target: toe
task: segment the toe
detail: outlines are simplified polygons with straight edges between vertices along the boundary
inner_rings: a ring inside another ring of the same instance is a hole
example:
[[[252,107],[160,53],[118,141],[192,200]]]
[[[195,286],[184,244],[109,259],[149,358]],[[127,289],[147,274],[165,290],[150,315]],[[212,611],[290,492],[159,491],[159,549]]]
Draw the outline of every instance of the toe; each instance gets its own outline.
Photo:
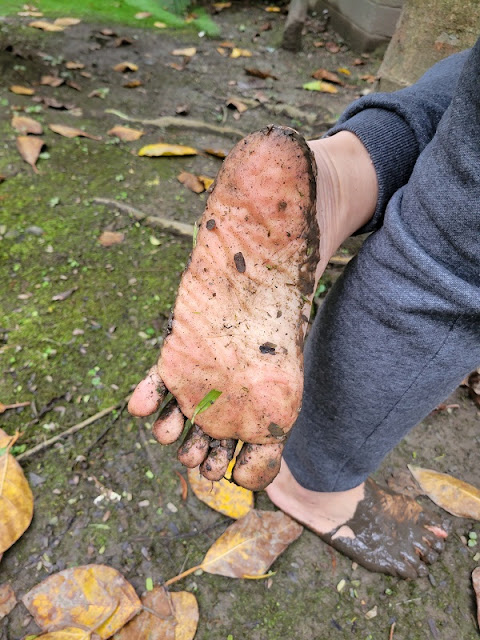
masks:
[[[128,411],[133,415],[139,417],[144,417],[150,415],[156,411],[160,405],[165,394],[165,387],[158,373],[156,365],[150,369],[146,377],[138,384],[131,397],[128,404]]]
[[[235,440],[231,439],[225,440],[213,440],[210,445],[210,452],[200,468],[202,475],[206,478],[213,481],[218,481],[225,475],[229,463],[233,456],[235,449]]]
[[[280,470],[281,457],[284,443],[276,443],[278,444],[258,445],[246,444],[242,449],[239,455],[233,471],[233,479],[237,484],[253,491],[258,491],[262,490],[271,483]]]
[[[155,438],[160,444],[167,445],[171,444],[177,440],[182,434],[184,427],[185,419],[178,406],[174,400],[155,422],[152,428],[152,433]]]
[[[410,553],[402,552],[400,554],[401,559],[395,563],[396,574],[405,579],[414,579],[418,577],[424,577],[429,574],[426,566],[415,552]]]
[[[211,438],[202,431],[198,426],[194,425],[189,431],[183,443],[179,449],[177,455],[178,460],[185,466],[190,468],[194,468],[202,463],[208,454]]]

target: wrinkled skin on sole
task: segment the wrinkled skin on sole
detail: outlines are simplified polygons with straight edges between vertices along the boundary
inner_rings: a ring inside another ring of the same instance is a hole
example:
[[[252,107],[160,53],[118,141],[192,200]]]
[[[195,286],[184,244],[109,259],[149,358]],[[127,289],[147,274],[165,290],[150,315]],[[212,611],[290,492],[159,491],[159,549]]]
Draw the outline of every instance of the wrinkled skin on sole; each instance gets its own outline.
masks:
[[[183,415],[191,419],[197,404],[214,388],[223,392],[213,405],[195,418],[195,426],[180,449],[179,458],[186,466],[196,466],[206,458],[201,471],[208,477],[221,477],[233,454],[232,440],[241,440],[252,445],[240,454],[234,473],[235,482],[257,491],[269,484],[278,471],[283,443],[300,410],[303,387],[303,339],[314,290],[319,241],[315,202],[316,171],[312,154],[304,141],[293,129],[270,126],[249,136],[236,145],[223,164],[200,223],[196,246],[181,281],[168,332],[157,367],[142,384],[149,398],[148,408],[136,406],[135,393],[129,407],[134,415],[149,415],[157,408],[165,386],[174,396]],[[179,422],[170,416],[156,420],[154,432],[160,442],[170,442]]]
[[[426,565],[434,563],[443,549],[449,526],[447,521],[440,523],[438,516],[424,509],[413,499],[378,486],[370,477],[365,484],[365,496],[359,503],[352,518],[336,530],[327,534],[319,534],[324,541],[362,566],[372,571],[400,577],[412,579],[428,575],[428,569]],[[341,536],[347,527],[353,532],[354,537]]]

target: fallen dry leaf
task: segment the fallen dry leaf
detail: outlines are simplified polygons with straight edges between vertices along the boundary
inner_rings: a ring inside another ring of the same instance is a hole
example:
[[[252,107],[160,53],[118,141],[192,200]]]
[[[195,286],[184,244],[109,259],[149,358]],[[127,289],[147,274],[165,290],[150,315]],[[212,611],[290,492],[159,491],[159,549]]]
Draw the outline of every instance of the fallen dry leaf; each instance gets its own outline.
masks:
[[[177,176],[177,180],[188,188],[195,193],[202,193],[205,189],[204,185],[197,176],[191,173],[183,171]]]
[[[366,74],[366,75],[361,76],[361,80],[362,80],[370,84],[373,84],[376,80],[376,76],[370,74]]]
[[[143,85],[143,83],[141,80],[137,79],[132,79],[132,80],[125,82],[122,86],[126,88],[135,88]]]
[[[203,184],[205,188],[205,190],[208,190],[215,181],[215,179],[208,176],[200,175],[199,174],[198,178]]]
[[[231,52],[230,54],[230,58],[249,57],[253,56],[250,50],[234,47]]]
[[[210,481],[202,476],[197,468],[187,470],[188,479],[191,487],[196,497],[216,511],[235,519],[241,518],[247,515],[254,507],[254,496],[253,492],[237,485],[223,478],[217,482]]]
[[[344,82],[340,79],[338,75],[327,70],[323,68],[320,68],[312,73],[312,77],[318,80],[325,80],[329,82],[343,86]]]
[[[340,46],[337,44],[333,42],[326,42],[325,45],[326,50],[333,54],[335,54],[339,52],[340,50]]]
[[[153,26],[157,28],[162,29],[167,28],[167,24],[163,22],[157,21],[155,21]]]
[[[187,47],[189,48],[177,49],[171,51],[171,55],[178,56],[193,57],[196,53],[196,48],[194,47]]]
[[[162,587],[155,587],[152,591],[142,595],[142,603],[145,608],[138,616],[124,627],[119,633],[115,635],[113,640],[139,640],[143,639],[154,640],[193,640],[197,628],[199,616],[198,606],[195,596],[188,592],[168,592]],[[149,611],[155,611],[154,615]]]
[[[71,110],[76,108],[75,104],[71,103],[64,103],[59,101],[53,97],[49,97],[37,96],[39,97],[33,98],[33,100],[40,103],[43,102],[47,106],[54,109],[65,110]]]
[[[16,141],[18,150],[22,158],[31,166],[35,173],[39,173],[39,172],[36,166],[36,162],[43,146],[44,146],[44,140],[40,138],[36,138],[29,136],[19,136]]]
[[[231,7],[232,3],[230,2],[215,2],[214,4],[213,2],[213,7],[216,13],[218,13],[226,9]]]
[[[176,471],[175,472],[179,478],[181,487],[181,496],[183,501],[187,500],[188,492],[188,484],[184,477],[180,472]]]
[[[125,238],[125,234],[120,232],[107,231],[103,231],[98,240],[101,245],[105,247],[109,247],[123,242]]]
[[[141,148],[138,153],[139,156],[155,157],[166,156],[182,156],[197,155],[198,151],[192,147],[180,145],[164,143],[149,144]]]
[[[119,125],[116,125],[106,133],[109,135],[118,137],[120,140],[128,142],[135,141],[144,135],[144,131],[132,129],[131,128]]]
[[[269,78],[271,78],[275,80],[279,80],[277,79],[279,78],[270,72],[261,70],[257,68],[251,68],[247,67],[246,69],[245,67],[245,72],[249,75],[257,77],[264,79]]]
[[[41,135],[43,132],[43,128],[41,124],[35,120],[29,117],[24,116],[20,116],[14,115],[11,122],[11,126],[22,134],[30,134]]]
[[[9,91],[17,95],[24,95],[28,96],[33,95],[35,94],[35,90],[29,87],[26,87],[18,85],[13,85],[9,87]]]
[[[240,113],[246,112],[245,111],[249,108],[242,101],[237,98],[233,97],[228,97],[225,103],[227,107],[235,109]]]
[[[99,637],[95,634],[92,639],[92,637],[90,632],[74,627],[67,627],[60,630],[49,633],[34,636],[30,636],[33,640],[95,640]],[[28,635],[24,640],[28,640],[29,636]]]
[[[53,301],[63,301],[70,297],[78,288],[79,287],[74,287],[72,288],[55,295],[50,299]]]
[[[55,32],[64,31],[64,27],[62,25],[50,23],[50,22],[42,20],[37,20],[39,21],[34,21],[28,24],[29,27],[31,27],[50,32]]]
[[[190,108],[187,104],[180,104],[176,106],[175,111],[177,115],[188,115]]]
[[[169,62],[171,63],[166,63],[165,67],[166,66],[172,68],[177,71],[183,71],[185,68],[185,64],[181,64],[173,62]]]
[[[97,136],[92,135],[78,128],[72,127],[66,125],[58,124],[50,124],[49,127],[52,131],[64,137],[71,138],[79,137],[83,137],[88,138],[94,140],[101,140],[101,138]]]
[[[40,11],[31,10],[27,10],[25,11],[21,11],[16,14],[23,17],[42,17],[44,14]]]
[[[357,58],[353,60],[352,64],[355,66],[360,66],[365,64],[365,62],[364,60],[360,58]]]
[[[0,586],[0,620],[1,620],[10,613],[17,604],[17,600],[14,592],[12,587],[10,583],[6,583]],[[0,556],[1,559],[1,553]]]
[[[222,150],[224,149],[210,148],[204,148],[203,151],[209,155],[211,155],[222,159],[226,157],[228,155],[228,151]]]
[[[54,20],[54,24],[66,27],[78,25],[81,21],[80,19],[74,18],[66,17],[64,18],[58,18]]]
[[[480,567],[478,567],[473,570],[472,575],[472,581],[476,597],[477,607],[477,621],[480,627]]]
[[[67,80],[66,85],[67,83],[67,86],[74,89],[78,91],[81,91],[82,89],[80,85],[75,82],[71,80]]]
[[[268,12],[273,13],[277,13],[281,11],[280,7],[274,6],[269,6],[265,8],[265,11]]]
[[[41,85],[56,87],[60,86],[65,83],[64,79],[57,76],[46,75],[41,77],[40,84]]]
[[[65,570],[48,577],[23,596],[22,601],[41,629],[50,632],[57,631],[65,627],[80,627],[86,630],[94,630],[101,639],[105,640],[122,628],[127,622],[141,610],[141,603],[133,588],[117,570],[104,565],[86,565]]]
[[[33,497],[30,487],[20,466],[16,459],[10,454],[8,450],[16,440],[8,435],[0,428],[0,450],[4,450],[0,457],[0,555],[15,543],[29,526],[33,515]]]
[[[121,37],[116,38],[114,42],[114,46],[118,48],[118,47],[127,46],[131,45],[134,42],[132,38],[125,36],[119,36]]]
[[[138,65],[134,63],[128,61],[124,61],[115,65],[113,68],[114,71],[123,73],[128,71],[132,71],[133,72],[138,71]]]
[[[338,88],[332,84],[328,82],[324,82],[320,80],[316,80],[304,84],[303,87],[304,89],[312,91],[317,91],[325,93],[335,94],[338,93]]]
[[[480,520],[480,490],[469,484],[450,475],[418,467],[411,465],[407,465],[410,471],[426,495],[436,504],[454,516]]]
[[[202,569],[209,573],[235,578],[256,577],[264,575],[278,556],[295,540],[302,534],[303,527],[281,511],[263,511],[251,510],[248,514],[231,525],[217,540],[208,551],[201,565]]]
[[[149,12],[145,11],[141,12],[138,12],[134,17],[139,20],[145,19],[150,17],[153,15]]]
[[[68,61],[65,63],[65,67],[70,70],[76,70],[83,69],[85,68],[85,64],[79,62],[73,61]]]

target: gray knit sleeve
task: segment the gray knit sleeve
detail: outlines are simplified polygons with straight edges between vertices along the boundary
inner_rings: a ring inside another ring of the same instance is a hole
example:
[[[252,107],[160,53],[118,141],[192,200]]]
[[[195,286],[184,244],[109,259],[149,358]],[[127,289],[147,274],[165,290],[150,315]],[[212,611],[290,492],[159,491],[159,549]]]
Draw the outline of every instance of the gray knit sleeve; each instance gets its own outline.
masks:
[[[411,173],[419,155],[434,136],[438,123],[450,103],[459,76],[470,50],[445,58],[427,71],[418,82],[407,88],[391,93],[376,93],[361,98],[350,105],[341,116],[338,123],[325,134],[329,137],[340,131],[349,131],[355,134],[363,143],[370,155],[378,177],[379,191],[377,205],[373,218],[356,233],[363,233],[375,230],[381,226],[386,205],[395,192],[408,182]]]

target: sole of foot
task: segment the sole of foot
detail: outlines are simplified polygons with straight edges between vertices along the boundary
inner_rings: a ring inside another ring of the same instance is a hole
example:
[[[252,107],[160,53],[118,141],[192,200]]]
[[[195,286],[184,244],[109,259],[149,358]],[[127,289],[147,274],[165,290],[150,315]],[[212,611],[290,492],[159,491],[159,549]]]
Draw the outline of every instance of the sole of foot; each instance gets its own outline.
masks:
[[[190,468],[202,463],[202,474],[215,481],[223,476],[235,449],[234,442],[239,439],[245,443],[237,459],[233,475],[236,483],[257,491],[268,485],[278,472],[284,441],[299,412],[303,388],[303,342],[315,285],[315,272],[319,257],[319,236],[315,205],[316,171],[314,159],[305,141],[294,129],[270,126],[250,135],[235,146],[222,166],[200,223],[195,248],[181,280],[170,324],[157,367],[137,388],[128,407],[134,415],[148,415],[158,408],[166,388],[176,399],[155,423],[153,431],[160,443],[170,444],[183,432],[183,416],[191,419],[199,402],[213,389],[222,392],[215,403],[197,417],[178,453],[180,461]]]

